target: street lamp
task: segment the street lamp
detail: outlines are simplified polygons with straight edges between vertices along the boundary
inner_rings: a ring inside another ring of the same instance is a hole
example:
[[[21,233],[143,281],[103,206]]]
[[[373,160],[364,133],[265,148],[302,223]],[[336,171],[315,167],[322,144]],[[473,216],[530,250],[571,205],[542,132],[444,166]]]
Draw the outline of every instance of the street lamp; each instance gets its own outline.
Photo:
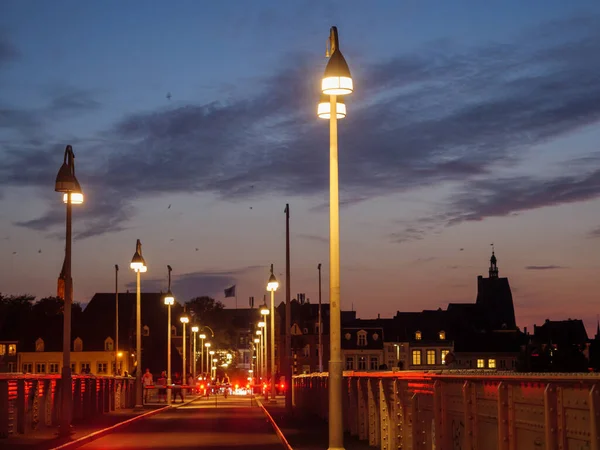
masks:
[[[214,377],[213,376],[213,362],[217,360],[213,358],[210,362],[210,375],[211,381]],[[208,358],[209,358],[215,354],[215,351],[211,350],[209,353]],[[216,378],[216,373],[215,376]]]
[[[203,333],[199,335],[199,337],[201,340],[201,373],[203,377],[204,375],[204,340],[206,337],[207,336]]]
[[[142,255],[142,246],[141,241],[137,238],[136,246],[136,250],[133,256],[129,267],[136,272],[136,313],[136,355],[137,359],[136,380],[136,409],[143,408],[142,391],[142,364],[141,341],[141,274],[147,271],[147,267],[144,259]]]
[[[63,201],[66,205],[66,242],[65,246],[64,273],[61,273],[60,282],[64,284],[63,331],[63,365],[61,375],[61,408],[60,427],[59,432],[62,437],[70,435],[72,408],[72,383],[70,355],[71,331],[71,311],[73,299],[73,292],[71,272],[72,215],[72,204],[83,204],[83,195],[78,181],[75,175],[74,154],[71,145],[66,145],[63,162],[60,168],[55,181],[55,192],[63,192]]]
[[[273,272],[273,264],[271,264],[270,276],[268,282],[267,287],[267,291],[271,292],[271,325],[270,323],[271,331],[271,370],[270,374],[271,384],[271,394],[272,402],[275,402],[276,391],[275,368],[275,324],[274,301],[274,296],[275,292],[279,286],[279,284]]]
[[[209,369],[209,348],[211,347],[211,343],[209,342],[208,342],[204,344],[204,345],[206,349],[206,369]]]
[[[263,378],[267,378],[267,373],[268,369],[267,362],[268,357],[267,352],[267,340],[268,334],[267,336],[266,322],[258,322],[258,327],[261,329],[256,332],[260,335],[261,341],[261,375]],[[264,327],[264,331],[262,330]]]
[[[119,352],[119,304],[118,281],[118,276],[119,266],[115,264],[115,305],[116,310],[115,323],[115,369],[113,374],[115,377],[118,373],[120,375],[119,361],[117,356]]]
[[[321,287],[321,262],[318,265],[318,289],[319,299],[318,314],[319,330],[318,341],[319,363],[319,372],[323,372],[323,359],[322,330],[323,325],[322,320],[322,310]]]
[[[171,359],[171,339],[172,333],[171,326],[172,328],[171,317],[171,306],[174,305],[175,300],[170,288],[171,288],[171,273],[172,269],[170,265],[167,265],[168,271],[168,290],[166,295],[164,298],[164,303],[168,308],[168,332],[167,355],[167,386],[170,386],[172,382]],[[167,398],[168,404],[171,404],[171,389],[167,387]]]
[[[192,325],[191,330],[193,334],[193,354],[192,373],[194,381],[195,383],[196,377],[196,361],[197,357],[196,348],[197,334],[199,330],[199,326],[193,326]]]
[[[183,347],[182,351],[183,355],[183,364],[182,383],[186,385],[186,329],[186,324],[189,323],[189,317],[186,315],[184,315],[180,317],[180,322],[182,323],[183,327],[183,334],[182,332],[183,340]]]
[[[260,357],[259,349],[260,351],[260,345],[259,347],[260,339],[255,337],[254,342],[254,350],[256,361],[254,364],[255,369],[254,372],[255,374],[256,372],[257,384],[260,380],[260,365],[259,367],[260,360],[259,355]]]
[[[340,265],[339,222],[339,192],[338,169],[338,140],[337,121],[343,109],[338,109],[337,97],[353,93],[353,83],[349,68],[340,50],[337,28],[331,26],[328,44],[328,52],[329,59],[322,81],[322,94],[329,95],[330,105],[328,117],[330,124],[330,266],[329,288],[330,292],[330,350],[329,373],[329,450],[343,450],[343,444],[342,399],[343,373],[341,347]],[[318,116],[327,117],[324,113]]]

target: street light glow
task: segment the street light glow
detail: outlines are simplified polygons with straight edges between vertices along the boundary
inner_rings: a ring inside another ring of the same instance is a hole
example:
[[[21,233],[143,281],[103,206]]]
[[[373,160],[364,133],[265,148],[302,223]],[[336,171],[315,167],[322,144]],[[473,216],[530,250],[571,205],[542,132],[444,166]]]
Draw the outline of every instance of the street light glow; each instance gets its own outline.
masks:
[[[184,324],[190,323],[189,322],[189,317],[187,316],[181,316],[180,318],[180,322]]]
[[[192,330],[193,333],[197,333],[199,331],[199,327],[197,326],[192,326],[191,330]]]
[[[135,272],[139,272],[143,273],[147,271],[147,267],[144,259],[142,255],[141,242],[138,238],[136,245],[136,250],[133,256],[130,264],[130,268],[134,270]]]
[[[174,301],[175,301],[174,297],[170,290],[169,290],[164,298],[164,304],[169,306],[174,305]]]
[[[270,312],[266,304],[265,304],[261,306],[260,314],[263,315],[269,315],[270,313]]]
[[[317,114],[319,118],[326,119],[331,119],[331,105],[330,98],[326,95],[322,94],[318,107]],[[346,106],[343,97],[339,97],[341,98],[336,99],[336,105],[337,119],[341,119],[346,117]]]
[[[330,41],[329,41],[331,56],[326,67],[322,82],[322,93],[328,95],[346,95],[353,92],[353,83],[349,68],[346,61],[339,48],[339,44],[337,32],[337,28],[333,27],[330,31]]]
[[[200,339],[205,339],[206,337],[206,335],[205,334],[201,334],[199,335]]]

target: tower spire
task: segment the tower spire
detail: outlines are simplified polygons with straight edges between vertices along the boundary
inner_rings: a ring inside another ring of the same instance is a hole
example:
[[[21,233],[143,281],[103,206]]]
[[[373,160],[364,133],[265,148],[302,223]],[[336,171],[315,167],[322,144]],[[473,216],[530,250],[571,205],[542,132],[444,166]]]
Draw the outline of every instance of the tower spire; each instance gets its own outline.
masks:
[[[493,243],[491,244],[492,250],[492,255],[490,259],[489,278],[498,278],[497,258],[495,256],[494,245]]]

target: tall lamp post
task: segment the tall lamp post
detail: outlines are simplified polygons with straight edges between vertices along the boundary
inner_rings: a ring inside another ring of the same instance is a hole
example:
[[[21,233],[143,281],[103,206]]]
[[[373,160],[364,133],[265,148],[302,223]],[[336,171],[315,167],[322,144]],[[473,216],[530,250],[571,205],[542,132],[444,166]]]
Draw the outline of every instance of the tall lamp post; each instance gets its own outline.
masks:
[[[73,299],[73,290],[71,272],[72,215],[72,204],[83,204],[83,193],[75,175],[74,154],[71,145],[66,145],[63,162],[58,172],[55,183],[55,191],[63,193],[63,201],[66,205],[66,241],[65,248],[64,271],[61,275],[64,287],[63,332],[63,365],[61,375],[61,411],[59,432],[62,437],[71,434],[72,399],[72,379],[70,357],[71,327],[71,311]]]
[[[118,276],[119,266],[115,264],[115,310],[116,314],[115,319],[115,366],[114,375],[120,374],[119,362],[118,358],[119,350],[119,304],[118,281]]]
[[[212,350],[209,352],[210,366],[210,374],[211,380],[217,377],[216,376],[216,372],[214,378],[213,376],[213,367],[214,363],[216,360],[216,358],[212,358],[212,357],[215,353],[216,352]]]
[[[260,372],[259,363],[260,361],[259,356],[259,352],[260,346],[259,348],[260,339],[258,338],[254,338],[254,358],[257,360],[254,364],[254,373],[256,380],[256,384],[259,384],[260,380]]]
[[[186,324],[189,323],[189,317],[186,315],[184,315],[180,317],[180,322],[182,323],[183,327],[183,334],[182,332],[183,340],[183,346],[182,350],[183,358],[183,364],[182,383],[186,385],[186,369],[187,371],[186,364]]]
[[[192,325],[191,330],[193,334],[193,356],[192,369],[192,373],[194,381],[195,383],[196,377],[196,363],[197,355],[196,348],[197,334],[199,330],[199,326],[193,326]]]
[[[199,337],[201,340],[201,373],[204,378],[204,340],[206,339],[206,335],[203,333],[202,332],[199,336]]]
[[[340,266],[339,221],[338,149],[338,142],[337,119],[345,117],[346,109],[341,96],[353,93],[353,83],[349,68],[340,50],[337,28],[331,26],[327,54],[329,58],[322,81],[322,94],[329,97],[329,107],[328,111],[326,97],[322,99],[318,107],[318,117],[329,119],[330,125],[330,272],[329,282],[330,320],[329,400],[329,450],[344,450],[343,439],[342,391],[343,381],[343,372],[341,347]]]
[[[144,259],[142,255],[142,245],[140,240],[138,239],[136,243],[136,250],[129,267],[134,270],[136,274],[136,356],[137,360],[136,377],[136,397],[135,408],[139,409],[143,408],[142,363],[141,334],[141,273],[144,273],[148,270]]]
[[[266,321],[262,321],[258,323],[261,341],[261,367],[262,377],[266,379],[267,378],[268,370],[267,357],[268,359],[267,350],[267,332]]]
[[[208,342],[204,344],[204,345],[206,349],[206,366],[207,372],[209,369],[209,350],[211,346],[211,344],[212,343]],[[209,376],[210,378],[210,373]]]
[[[258,382],[260,383],[262,379],[263,375],[263,334],[261,329],[255,331],[258,338],[257,360],[258,376]],[[264,324],[264,322],[260,322],[259,325],[260,327],[260,323]]]
[[[167,348],[167,400],[168,404],[171,404],[171,390],[169,387],[172,383],[171,353],[171,339],[172,333],[171,308],[174,304],[175,300],[170,288],[171,288],[171,273],[172,269],[170,265],[167,265],[168,271],[168,290],[166,295],[164,298],[164,304],[168,307]]]
[[[275,368],[275,324],[274,301],[274,296],[275,292],[279,286],[279,284],[273,272],[273,264],[271,264],[271,271],[267,286],[267,291],[269,291],[271,295],[271,321],[270,325],[271,352],[271,369],[270,373],[271,385],[271,401],[275,402],[276,391]]]
[[[323,356],[322,333],[322,312],[321,289],[321,262],[318,265],[318,298],[319,302],[318,307],[318,313],[319,331],[318,340],[319,362],[319,372],[323,372]]]

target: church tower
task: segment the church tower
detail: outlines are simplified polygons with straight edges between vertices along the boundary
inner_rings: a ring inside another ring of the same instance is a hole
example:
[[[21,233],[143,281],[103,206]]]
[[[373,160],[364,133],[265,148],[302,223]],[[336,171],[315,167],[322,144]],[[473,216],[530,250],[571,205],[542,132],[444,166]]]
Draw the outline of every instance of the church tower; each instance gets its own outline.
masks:
[[[493,249],[492,251],[492,255],[490,259],[489,278],[498,278],[498,274],[497,259],[495,256],[495,253]]]

